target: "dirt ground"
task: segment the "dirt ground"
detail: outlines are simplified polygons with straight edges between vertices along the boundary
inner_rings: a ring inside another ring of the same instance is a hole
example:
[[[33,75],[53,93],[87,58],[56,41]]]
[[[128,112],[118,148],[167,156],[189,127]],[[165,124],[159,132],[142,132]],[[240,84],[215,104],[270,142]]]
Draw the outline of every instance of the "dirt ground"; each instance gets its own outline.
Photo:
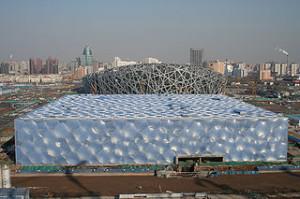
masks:
[[[12,183],[14,187],[31,187],[31,194],[36,197],[51,196],[85,196],[89,195],[112,196],[122,193],[157,193],[169,191],[176,192],[197,192],[220,193],[250,193],[254,192],[263,194],[272,193],[300,192],[300,173],[281,173],[279,174],[240,175],[224,176],[209,178],[169,178],[169,179],[150,176],[74,176],[70,175],[66,176],[42,176],[28,177],[12,176]]]

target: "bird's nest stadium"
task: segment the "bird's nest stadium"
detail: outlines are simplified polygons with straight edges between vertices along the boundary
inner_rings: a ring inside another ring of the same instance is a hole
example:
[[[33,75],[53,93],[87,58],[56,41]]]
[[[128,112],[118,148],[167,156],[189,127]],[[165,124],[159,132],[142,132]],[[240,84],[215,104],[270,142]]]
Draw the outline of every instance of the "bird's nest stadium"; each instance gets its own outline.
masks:
[[[224,92],[226,84],[226,79],[223,75],[213,71],[207,67],[190,65],[168,64],[139,64],[133,65],[124,66],[90,74],[83,79],[85,91],[97,94],[219,94]]]

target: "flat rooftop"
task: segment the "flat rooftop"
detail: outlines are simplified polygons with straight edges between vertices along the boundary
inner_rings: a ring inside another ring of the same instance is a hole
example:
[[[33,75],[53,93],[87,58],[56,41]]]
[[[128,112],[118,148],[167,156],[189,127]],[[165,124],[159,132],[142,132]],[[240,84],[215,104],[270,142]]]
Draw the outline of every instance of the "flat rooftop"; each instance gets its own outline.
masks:
[[[282,117],[282,115],[273,113],[273,112],[262,109],[233,98],[222,95],[95,95],[90,94],[86,95],[67,95],[59,99],[20,117],[20,119],[49,119],[53,118],[58,119],[88,119],[113,119],[124,118],[128,119],[147,118],[205,118],[209,117],[234,118],[239,118],[278,117]]]

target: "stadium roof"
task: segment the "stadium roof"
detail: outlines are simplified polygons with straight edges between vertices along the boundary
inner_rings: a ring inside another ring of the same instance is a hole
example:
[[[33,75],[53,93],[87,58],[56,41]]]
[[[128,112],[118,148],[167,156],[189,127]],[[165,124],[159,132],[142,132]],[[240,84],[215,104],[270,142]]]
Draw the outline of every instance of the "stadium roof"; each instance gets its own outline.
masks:
[[[183,64],[185,65],[162,63],[160,64],[140,64],[117,67],[87,75],[83,80],[84,88],[88,93],[99,94],[219,94],[225,91],[227,81],[224,75],[221,74],[214,71],[208,67]]]
[[[247,118],[270,117],[282,117],[282,115],[276,114],[270,111],[265,110],[229,97],[221,95],[177,95],[172,95],[67,95],[53,102],[31,112],[21,117],[21,119],[73,119],[83,119],[87,118],[92,119],[113,119],[124,118],[128,119],[147,118],[204,118],[211,117],[218,118]]]

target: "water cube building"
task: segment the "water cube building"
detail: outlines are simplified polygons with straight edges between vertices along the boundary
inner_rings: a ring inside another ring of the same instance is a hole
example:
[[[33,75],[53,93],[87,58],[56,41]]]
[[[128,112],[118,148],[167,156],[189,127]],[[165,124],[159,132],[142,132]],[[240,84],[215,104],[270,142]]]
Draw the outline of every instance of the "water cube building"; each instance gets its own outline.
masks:
[[[287,161],[287,136],[288,120],[281,115],[262,109],[223,95],[173,95],[68,95],[16,119],[15,124],[16,156],[16,163],[20,165],[76,165],[82,162],[91,165],[142,164],[168,164],[173,162],[176,157],[195,157],[199,156],[212,157],[221,157],[223,161]]]

